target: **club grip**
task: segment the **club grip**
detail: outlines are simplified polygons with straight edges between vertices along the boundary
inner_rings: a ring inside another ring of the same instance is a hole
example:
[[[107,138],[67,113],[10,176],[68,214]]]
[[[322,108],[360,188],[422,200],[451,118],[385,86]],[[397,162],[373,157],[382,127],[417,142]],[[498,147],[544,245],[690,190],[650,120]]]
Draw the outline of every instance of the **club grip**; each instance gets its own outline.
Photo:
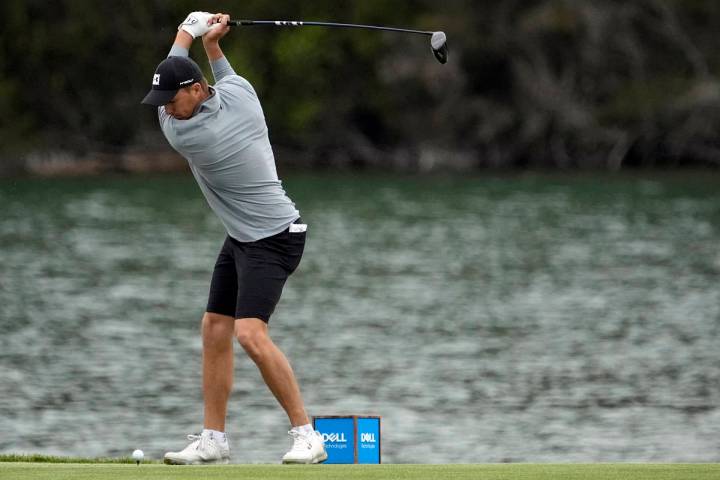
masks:
[[[228,20],[228,26],[241,26],[264,25],[276,26],[297,27],[305,25],[328,26],[339,26],[339,24],[334,24],[322,22],[307,22],[291,20]]]
[[[229,20],[228,22],[228,26],[243,26],[252,25],[255,23],[251,20]]]

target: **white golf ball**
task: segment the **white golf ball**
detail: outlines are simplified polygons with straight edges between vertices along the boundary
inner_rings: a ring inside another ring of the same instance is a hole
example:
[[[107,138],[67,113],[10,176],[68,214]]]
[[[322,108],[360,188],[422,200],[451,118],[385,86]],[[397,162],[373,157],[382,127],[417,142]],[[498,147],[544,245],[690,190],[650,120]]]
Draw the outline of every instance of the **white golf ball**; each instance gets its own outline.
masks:
[[[142,450],[138,449],[137,449],[132,452],[132,459],[138,462],[143,460],[144,458],[144,454]]]

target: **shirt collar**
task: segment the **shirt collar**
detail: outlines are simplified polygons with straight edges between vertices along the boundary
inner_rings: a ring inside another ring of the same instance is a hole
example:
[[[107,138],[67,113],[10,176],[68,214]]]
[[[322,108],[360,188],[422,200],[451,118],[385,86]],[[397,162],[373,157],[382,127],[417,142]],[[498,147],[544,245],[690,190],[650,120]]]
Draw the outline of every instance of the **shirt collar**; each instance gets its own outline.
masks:
[[[219,101],[216,90],[212,87],[208,86],[210,94],[206,99],[198,104],[193,112],[192,116],[194,116],[201,111],[205,111],[210,112],[217,110],[219,107]]]

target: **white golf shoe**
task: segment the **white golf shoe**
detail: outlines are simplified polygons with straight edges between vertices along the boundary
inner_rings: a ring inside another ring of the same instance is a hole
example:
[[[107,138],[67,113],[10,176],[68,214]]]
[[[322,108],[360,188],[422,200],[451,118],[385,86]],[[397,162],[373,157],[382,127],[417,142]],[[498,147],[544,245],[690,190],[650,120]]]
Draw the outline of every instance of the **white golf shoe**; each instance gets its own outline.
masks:
[[[186,448],[179,452],[169,452],[164,455],[164,463],[175,465],[219,464],[225,464],[229,463],[229,448],[226,442],[221,443],[210,435],[204,435],[188,435],[188,440],[192,441]]]
[[[287,433],[295,439],[292,448],[283,457],[282,462],[285,464],[315,464],[323,462],[327,459],[327,454],[325,450],[324,443],[322,436],[315,431],[305,435],[294,428]]]

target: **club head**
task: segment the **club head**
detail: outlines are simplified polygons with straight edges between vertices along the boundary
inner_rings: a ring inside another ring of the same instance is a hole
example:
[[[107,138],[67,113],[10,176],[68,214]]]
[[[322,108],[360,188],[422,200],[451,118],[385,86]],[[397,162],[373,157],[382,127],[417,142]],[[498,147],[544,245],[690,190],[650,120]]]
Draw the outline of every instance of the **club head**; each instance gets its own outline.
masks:
[[[441,64],[445,64],[447,62],[448,54],[447,38],[445,33],[441,31],[437,31],[432,34],[431,41],[431,46],[433,53],[435,57]]]

